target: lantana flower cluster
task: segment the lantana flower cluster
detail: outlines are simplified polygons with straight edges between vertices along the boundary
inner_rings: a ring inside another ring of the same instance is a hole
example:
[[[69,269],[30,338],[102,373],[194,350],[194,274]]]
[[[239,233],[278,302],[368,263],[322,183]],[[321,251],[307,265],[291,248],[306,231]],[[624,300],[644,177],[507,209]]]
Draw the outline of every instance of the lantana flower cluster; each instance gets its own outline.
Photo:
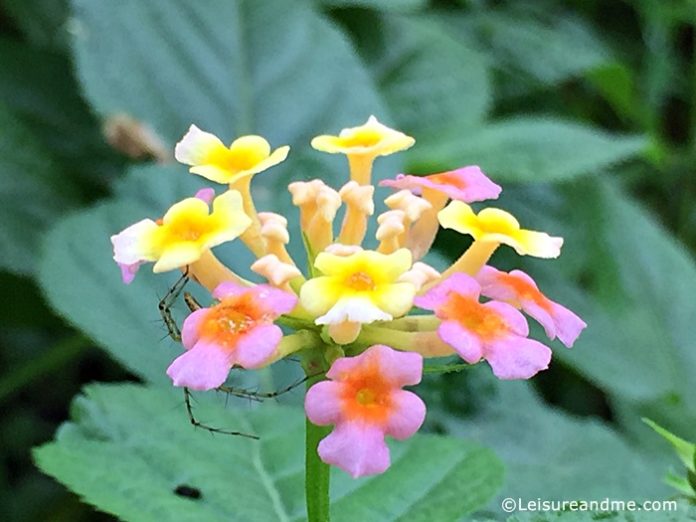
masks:
[[[315,425],[334,425],[333,431],[318,444],[319,458],[357,477],[385,472],[391,462],[385,436],[402,439],[412,436],[423,424],[427,407],[414,392],[403,389],[421,382],[425,358],[458,356],[470,365],[485,361],[499,379],[527,379],[550,366],[551,348],[529,337],[528,316],[540,323],[549,339],[557,339],[570,348],[586,324],[576,314],[542,294],[531,276],[519,270],[503,272],[487,264],[497,248],[504,244],[522,255],[553,259],[560,254],[563,239],[524,228],[510,213],[492,206],[477,210],[470,205],[497,198],[502,190],[475,165],[424,176],[400,174],[379,184],[394,190],[385,200],[387,210],[379,215],[372,249],[365,246],[369,220],[375,213],[372,165],[377,158],[411,148],[414,139],[370,117],[364,125],[313,138],[311,146],[320,152],[346,155],[351,179],[337,190],[320,179],[292,182],[288,188],[299,213],[300,232],[310,264],[305,274],[287,250],[290,239],[287,217],[271,212],[257,212],[250,187],[254,176],[286,160],[290,147],[272,148],[262,136],[242,136],[226,146],[219,138],[192,125],[175,150],[175,159],[190,166],[190,172],[218,184],[218,190],[206,189],[173,205],[161,219],[143,219],[112,237],[114,256],[126,284],[131,282],[142,263],[154,263],[154,272],[181,270],[211,292],[212,305],[193,311],[182,324],[183,353],[166,370],[174,385],[197,390],[212,390],[224,384],[231,368],[259,369],[292,354],[301,358],[308,374],[324,376],[307,391],[305,402],[306,417]],[[474,241],[450,267],[440,273],[424,261],[440,226],[471,237]],[[219,244],[239,239],[257,257],[250,269],[266,282],[252,283],[222,264],[211,250]]]

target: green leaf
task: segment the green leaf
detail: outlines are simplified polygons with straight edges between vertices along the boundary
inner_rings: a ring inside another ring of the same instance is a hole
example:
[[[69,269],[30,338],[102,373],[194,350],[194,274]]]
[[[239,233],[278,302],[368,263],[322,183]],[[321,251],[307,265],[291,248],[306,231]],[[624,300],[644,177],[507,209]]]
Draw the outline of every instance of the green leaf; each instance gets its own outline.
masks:
[[[211,437],[207,431],[196,430],[187,422],[181,397],[173,390],[149,389],[134,385],[101,385],[87,387],[85,396],[77,398],[72,409],[73,420],[60,428],[56,440],[35,450],[34,457],[39,467],[100,509],[126,520],[193,520],[298,521],[304,519],[303,480],[303,415],[300,409],[266,406],[253,411],[223,409],[221,400],[211,401],[204,394],[194,403],[196,416],[210,424],[260,434],[260,442],[237,437]],[[355,480],[335,469],[332,479],[332,520],[348,520],[393,521],[459,520],[461,516],[481,507],[496,492],[502,477],[501,466],[491,452],[475,445],[446,437],[416,436],[408,441],[392,445],[392,468],[381,476]],[[174,492],[180,485],[195,488],[200,494],[199,500],[178,495]]]
[[[527,499],[603,499],[607,497],[621,499],[651,499],[660,498],[670,492],[659,482],[660,468],[644,457],[616,432],[603,422],[590,418],[578,418],[546,405],[541,401],[527,382],[495,381],[487,367],[478,367],[456,377],[472,384],[462,385],[460,380],[450,381],[449,392],[458,384],[467,399],[477,403],[472,414],[459,420],[448,411],[438,417],[434,408],[430,409],[429,418],[443,426],[447,433],[479,441],[493,448],[503,461],[506,468],[506,481],[498,499],[509,497]]]
[[[413,151],[409,159],[415,169],[432,171],[461,165],[478,164],[497,181],[510,182],[532,182],[561,181],[603,170],[635,156],[645,147],[645,140],[637,136],[614,135],[598,129],[566,121],[550,118],[521,117],[488,124],[455,138],[429,141]]]
[[[486,65],[480,53],[450,37],[436,20],[412,16],[385,15],[379,18],[379,32],[374,31],[372,24],[365,24],[360,17],[352,27],[356,43],[400,126],[416,138],[417,144],[421,138],[434,135],[460,136],[464,132],[482,122],[491,104],[491,94]]]
[[[0,258],[0,268],[22,275],[32,274],[36,268],[39,238],[44,229],[75,203],[76,197],[70,182],[64,179],[50,155],[36,139],[29,129],[2,104],[0,104],[0,174],[3,180],[3,189],[0,195],[0,249],[4,253]]]
[[[382,0],[317,0],[318,4],[331,8],[368,8],[383,11],[405,12],[418,10],[427,6],[428,0],[389,0],[387,3]]]
[[[643,421],[672,445],[678,456],[684,465],[693,472],[695,471],[696,453],[696,445],[685,440],[672,433],[666,429],[649,419],[644,418]]]
[[[502,74],[501,86],[506,94],[523,94],[525,90],[542,85],[552,85],[584,74],[612,61],[612,52],[597,32],[580,18],[570,15],[565,9],[560,13],[555,12],[546,5],[535,7],[531,2],[523,7],[514,6],[504,9],[475,11],[461,16],[447,16],[443,21],[451,27],[450,34],[480,49],[489,55],[490,61]]]
[[[88,181],[102,181],[120,172],[124,160],[105,143],[99,124],[79,94],[79,88],[72,72],[72,65],[67,57],[51,51],[37,49],[19,42],[0,39],[0,70],[7,72],[0,77],[0,96],[12,111],[35,135],[37,139],[51,154],[62,169],[71,174],[79,174]],[[28,62],[34,66],[27,67]]]
[[[181,137],[192,122],[227,141],[240,134],[258,133],[266,137],[275,145],[307,143],[315,134],[338,131],[340,127],[363,122],[371,112],[381,117],[384,112],[366,73],[342,34],[321,16],[312,11],[307,2],[276,2],[269,0],[213,0],[204,3],[182,0],[126,1],[114,3],[107,0],[74,0],[75,35],[73,44],[78,74],[86,94],[96,111],[103,116],[124,112],[148,124],[171,146]]]
[[[69,0],[2,0],[2,5],[31,43],[36,46],[48,48],[62,48],[67,47],[68,35],[67,29]]]

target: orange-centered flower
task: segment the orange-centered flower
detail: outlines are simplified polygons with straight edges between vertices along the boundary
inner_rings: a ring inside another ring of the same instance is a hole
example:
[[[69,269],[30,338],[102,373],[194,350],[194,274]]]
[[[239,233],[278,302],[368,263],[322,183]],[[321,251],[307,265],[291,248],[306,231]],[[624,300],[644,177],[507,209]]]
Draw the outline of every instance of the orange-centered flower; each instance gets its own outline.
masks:
[[[294,295],[268,286],[243,287],[232,283],[221,283],[212,294],[221,301],[212,307],[199,309],[188,316],[184,323],[182,331],[182,343],[187,351],[173,362],[167,371],[175,386],[183,386],[198,390],[214,389],[224,383],[231,368],[234,364],[250,369],[262,367],[271,360],[283,335],[281,329],[272,323],[277,317],[292,310],[298,301]]]
[[[384,441],[385,435],[400,439],[408,438],[418,430],[425,418],[425,404],[414,394],[400,388],[420,382],[422,371],[422,357],[415,353],[398,352],[384,345],[374,345],[356,357],[346,357],[337,359],[327,374],[328,381],[317,383],[308,390],[305,401],[305,407],[308,418],[317,425],[335,424],[335,430],[320,442],[318,452],[323,461],[337,466],[356,477],[380,473],[386,470],[390,464],[389,450]]]

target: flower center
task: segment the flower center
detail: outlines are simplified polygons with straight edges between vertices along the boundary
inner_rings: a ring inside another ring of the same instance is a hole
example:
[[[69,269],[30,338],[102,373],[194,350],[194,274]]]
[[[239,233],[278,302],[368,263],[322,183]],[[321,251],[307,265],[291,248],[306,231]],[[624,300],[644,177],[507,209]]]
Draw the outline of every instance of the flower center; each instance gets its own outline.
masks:
[[[350,275],[345,281],[345,285],[350,288],[356,291],[372,291],[376,287],[374,280],[369,275],[364,272],[357,272]]]
[[[375,392],[369,388],[363,388],[358,391],[356,395],[356,399],[358,403],[364,406],[370,405],[374,403],[376,398]]]
[[[343,389],[341,395],[344,413],[348,419],[381,424],[387,421],[393,408],[391,384],[384,379],[378,363],[372,362],[365,367],[353,369],[343,382]]]
[[[345,147],[371,147],[379,143],[382,139],[382,135],[376,131],[368,130],[361,130],[350,136],[342,138]]]
[[[179,239],[185,241],[196,241],[200,238],[203,233],[200,226],[196,226],[199,224],[193,223],[183,223],[179,225],[172,228],[172,234]]]
[[[442,310],[442,315],[448,319],[456,320],[465,328],[470,331],[475,333],[485,340],[492,340],[504,334],[508,331],[507,323],[495,312],[485,307],[475,299],[458,294],[452,293]]]
[[[259,319],[254,311],[248,305],[248,303],[239,302],[227,303],[224,301],[210,309],[201,326],[201,337],[213,339],[218,343],[231,348],[236,342],[239,335],[246,333],[257,325]]]

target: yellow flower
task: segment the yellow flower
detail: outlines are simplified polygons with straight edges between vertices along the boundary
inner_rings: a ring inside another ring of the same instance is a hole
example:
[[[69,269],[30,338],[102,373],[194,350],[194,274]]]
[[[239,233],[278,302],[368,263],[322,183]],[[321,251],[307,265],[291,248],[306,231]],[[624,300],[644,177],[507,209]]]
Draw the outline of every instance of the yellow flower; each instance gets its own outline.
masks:
[[[216,245],[235,239],[250,225],[251,221],[242,210],[242,199],[238,191],[228,191],[214,199],[210,214],[208,203],[196,197],[187,198],[172,206],[160,221],[145,219],[132,225],[111,238],[114,249],[114,259],[120,265],[130,266],[145,262],[155,262],[153,272],[164,272],[189,265],[199,260],[203,254]]]
[[[175,157],[177,161],[191,166],[190,171],[212,181],[223,184],[231,184],[246,176],[252,176],[282,162],[286,159],[290,148],[286,146],[280,147],[272,152],[269,144],[263,137],[254,135],[243,136],[233,141],[228,148],[215,135],[203,131],[192,124],[187,133],[175,147]]]
[[[349,160],[352,179],[362,185],[366,185],[370,183],[372,163],[377,156],[382,156],[405,150],[411,147],[416,142],[413,138],[403,133],[381,124],[374,116],[370,116],[366,123],[357,127],[343,129],[338,136],[328,135],[316,136],[311,143],[312,147],[320,151],[330,153],[342,153],[347,155]]]
[[[324,252],[318,255],[314,265],[323,275],[308,281],[302,286],[300,293],[301,304],[313,315],[318,316],[315,324],[368,323],[380,320],[388,320],[405,314],[410,310],[415,293],[415,287],[410,283],[397,281],[401,276],[410,269],[412,261],[410,252],[406,249],[401,249],[389,255],[363,250],[344,256]]]
[[[439,222],[445,228],[453,229],[461,233],[471,235],[476,242],[503,244],[510,246],[520,255],[529,255],[542,258],[554,258],[559,256],[563,240],[559,237],[553,237],[545,233],[522,229],[518,221],[508,212],[495,208],[486,208],[475,214],[469,205],[460,201],[454,201],[438,213]]]

